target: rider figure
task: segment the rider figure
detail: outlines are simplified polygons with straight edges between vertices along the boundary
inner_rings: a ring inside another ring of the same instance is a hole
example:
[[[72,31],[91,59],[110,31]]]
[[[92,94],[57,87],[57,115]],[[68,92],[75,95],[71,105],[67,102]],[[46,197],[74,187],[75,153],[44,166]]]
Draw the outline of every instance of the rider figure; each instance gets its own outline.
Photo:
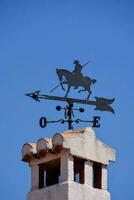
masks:
[[[81,61],[76,60],[72,63],[75,65],[75,68],[73,72],[72,72],[75,77],[75,79],[79,82],[81,79],[82,81],[83,75],[81,72],[81,71],[83,67],[79,62]],[[79,87],[77,86],[73,89],[77,89]]]

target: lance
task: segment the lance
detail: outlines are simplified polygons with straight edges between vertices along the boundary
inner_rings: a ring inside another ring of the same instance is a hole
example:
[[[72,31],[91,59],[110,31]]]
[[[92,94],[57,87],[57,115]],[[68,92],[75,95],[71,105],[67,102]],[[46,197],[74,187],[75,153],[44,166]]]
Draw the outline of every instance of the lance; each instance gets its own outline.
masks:
[[[92,61],[90,61],[86,62],[83,66],[82,64],[83,69],[85,66],[91,62]]]
[[[63,84],[64,81],[64,79],[61,83],[60,81],[60,84],[57,85],[52,89],[49,91],[52,92],[60,86],[62,82]]]

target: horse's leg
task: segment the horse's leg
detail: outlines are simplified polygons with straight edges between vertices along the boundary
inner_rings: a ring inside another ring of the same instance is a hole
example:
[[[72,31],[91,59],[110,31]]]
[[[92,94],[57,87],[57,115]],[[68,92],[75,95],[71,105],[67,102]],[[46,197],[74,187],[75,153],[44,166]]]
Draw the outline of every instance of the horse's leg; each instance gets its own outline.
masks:
[[[60,69],[56,69],[56,72],[58,76],[60,83],[61,88],[64,90],[66,89],[63,87],[63,84],[67,83],[65,82],[64,82],[63,78],[63,74],[62,74]]]
[[[89,90],[83,89],[78,91],[79,93],[83,91],[88,91],[89,93],[87,97],[88,100],[92,92]]]
[[[68,82],[61,82],[60,84],[62,89],[65,91],[65,87],[64,89],[63,84],[66,84]]]
[[[89,99],[89,98],[92,93],[90,89],[89,91],[89,95],[88,93],[87,99]]]
[[[71,87],[69,85],[67,91],[67,92],[65,96],[66,97],[67,97]]]
[[[83,89],[78,91],[79,93],[83,91],[86,91],[86,89]]]

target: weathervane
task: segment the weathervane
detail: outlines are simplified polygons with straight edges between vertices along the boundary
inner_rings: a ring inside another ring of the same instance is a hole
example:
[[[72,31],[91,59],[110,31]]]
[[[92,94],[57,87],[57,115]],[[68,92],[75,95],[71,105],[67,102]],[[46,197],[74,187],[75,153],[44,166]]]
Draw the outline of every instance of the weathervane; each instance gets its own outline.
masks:
[[[94,115],[93,120],[84,120],[78,119],[74,120],[74,111],[84,112],[84,108],[80,108],[78,109],[74,108],[74,103],[84,104],[91,105],[95,106],[94,110],[104,111],[108,111],[114,113],[114,109],[111,106],[115,99],[110,99],[99,97],[95,97],[94,96],[95,100],[89,100],[91,93],[91,88],[92,84],[96,83],[96,80],[91,78],[87,76],[83,76],[82,72],[81,72],[84,66],[85,67],[89,62],[89,61],[83,65],[80,64],[80,61],[76,60],[73,63],[75,68],[73,72],[71,72],[65,69],[56,69],[56,72],[58,76],[60,83],[51,90],[50,92],[52,92],[56,89],[61,86],[62,89],[65,90],[64,85],[68,86],[66,93],[64,97],[55,96],[51,96],[43,94],[40,94],[40,91],[32,92],[34,93],[29,93],[25,94],[25,95],[30,97],[39,102],[42,99],[52,100],[59,101],[67,102],[67,106],[64,107],[58,106],[56,108],[57,111],[64,110],[64,119],[62,119],[51,121],[47,121],[46,117],[41,117],[39,121],[40,126],[43,128],[49,123],[55,123],[59,122],[63,124],[67,122],[68,124],[68,129],[73,129],[73,123],[88,122],[93,124],[93,127],[100,127],[100,126],[99,122],[100,118],[99,116],[95,116]],[[82,99],[69,98],[68,95],[71,88],[72,87],[76,90],[77,88],[79,93],[83,91],[87,91],[88,93],[87,99],[84,100]],[[80,90],[79,87],[83,87]]]

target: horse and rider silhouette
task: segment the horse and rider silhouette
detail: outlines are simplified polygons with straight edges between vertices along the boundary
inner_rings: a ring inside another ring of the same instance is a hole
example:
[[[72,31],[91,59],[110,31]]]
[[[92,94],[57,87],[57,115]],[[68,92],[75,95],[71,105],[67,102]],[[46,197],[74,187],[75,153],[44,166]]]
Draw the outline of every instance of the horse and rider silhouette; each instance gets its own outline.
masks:
[[[86,64],[82,66],[80,63],[80,61],[76,60],[73,62],[74,66],[74,70],[71,72],[65,69],[56,69],[56,72],[58,76],[60,83],[62,89],[65,90],[64,86],[62,85],[68,85],[67,91],[65,97],[67,97],[69,92],[72,86],[73,87],[75,88],[73,89],[78,89],[79,87],[83,87],[83,89],[81,89],[78,91],[79,93],[83,91],[88,91],[88,95],[87,98],[88,100],[92,92],[91,91],[91,85],[97,82],[96,81],[96,80],[86,76],[83,76],[82,72],[81,72],[83,68]]]

